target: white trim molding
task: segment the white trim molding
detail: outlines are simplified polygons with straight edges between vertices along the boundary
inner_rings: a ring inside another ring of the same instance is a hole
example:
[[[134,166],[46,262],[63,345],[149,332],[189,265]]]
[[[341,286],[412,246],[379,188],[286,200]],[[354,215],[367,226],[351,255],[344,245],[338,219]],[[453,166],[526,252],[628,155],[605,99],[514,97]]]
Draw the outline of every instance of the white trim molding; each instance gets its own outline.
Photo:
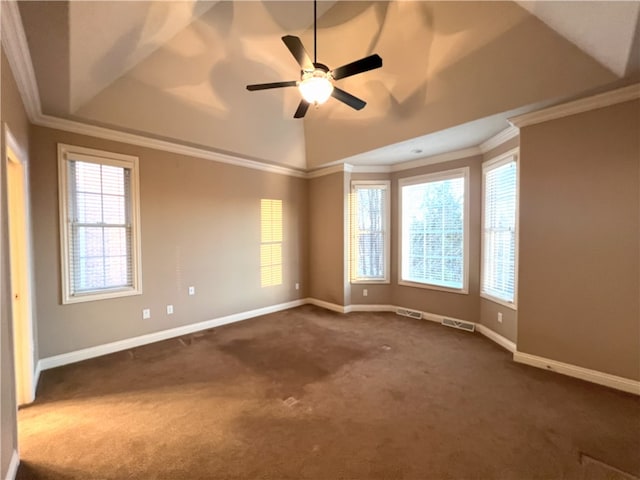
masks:
[[[351,305],[345,306],[340,305],[314,298],[307,298],[305,303],[313,305],[322,308],[339,313],[349,313],[351,310]]]
[[[38,360],[35,365],[35,367],[33,379],[33,387],[32,398],[35,399],[36,397],[37,390],[39,379],[41,375],[42,367],[41,360]]]
[[[147,334],[92,347],[44,358],[39,361],[40,369],[45,370],[129,349],[152,343],[169,339],[228,324],[304,305],[307,301],[302,299],[292,301],[229,315],[205,321]]]
[[[20,14],[17,1],[13,0],[2,0],[2,43],[24,104],[26,112],[31,122],[35,123],[41,113],[41,105],[38,88],[29,49]]]
[[[7,471],[6,476],[6,480],[15,480],[18,470],[20,462],[19,455],[18,451],[14,449],[12,455]]]
[[[509,122],[516,127],[520,128],[593,110],[640,98],[640,82],[632,85],[603,93],[584,98],[544,109],[510,118]]]
[[[36,125],[134,145],[232,165],[301,178],[306,178],[306,173],[302,170],[253,160],[234,155],[219,153],[214,151],[156,139],[146,136],[129,133],[43,114],[35,73],[17,2],[13,0],[2,0],[2,43],[30,121]]]
[[[515,353],[517,348],[515,342],[514,342],[499,334],[493,330],[480,323],[476,323],[476,328],[479,333],[501,346],[510,352]]]
[[[349,306],[349,312],[395,312],[396,307],[392,305],[374,304],[353,304]]]
[[[220,153],[202,148],[193,147],[140,135],[128,133],[43,114],[39,115],[33,123],[41,126],[123,143],[183,155],[256,170],[302,178],[307,177],[304,171],[291,168],[244,158],[238,156]]]
[[[339,164],[310,171],[306,172],[305,178],[310,179],[316,178],[336,173],[348,172],[352,172],[352,165],[345,163]]]
[[[515,137],[519,135],[519,128],[515,126],[511,125],[505,129],[485,141],[479,146],[480,150],[483,154],[501,145]]]
[[[435,164],[448,162],[461,159],[479,155],[482,153],[479,146],[468,148],[439,154],[416,160],[395,164],[390,166],[390,171],[395,172],[407,170]]]
[[[640,395],[640,382],[622,377],[561,362],[522,352],[516,351],[513,356],[514,361],[576,378],[612,388],[637,395]]]

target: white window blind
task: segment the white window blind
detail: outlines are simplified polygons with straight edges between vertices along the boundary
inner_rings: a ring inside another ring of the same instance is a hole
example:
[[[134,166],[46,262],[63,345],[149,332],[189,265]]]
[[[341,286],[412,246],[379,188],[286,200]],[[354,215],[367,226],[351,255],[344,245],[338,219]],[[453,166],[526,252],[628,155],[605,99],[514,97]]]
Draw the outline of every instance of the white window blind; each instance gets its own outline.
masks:
[[[283,233],[283,225],[282,200],[270,199],[261,199],[261,234],[260,257],[261,279],[261,287],[265,287],[281,285],[283,281],[282,249]]]
[[[72,160],[67,162],[69,183],[69,231],[70,235],[69,256],[71,271],[71,295],[107,289],[132,287],[131,222],[130,171],[126,168]]]
[[[383,182],[373,183],[353,181],[352,185],[351,206],[351,276],[352,282],[381,282],[388,281],[388,272],[389,242],[388,238],[389,182]]]
[[[447,289],[466,290],[466,223],[465,216],[466,202],[465,187],[467,170],[445,172],[404,181],[401,187],[401,219],[402,223],[401,282],[407,282],[430,285]]]
[[[64,303],[140,293],[138,268],[139,253],[137,216],[137,174],[137,158],[129,157],[123,161],[118,154],[116,159],[86,155],[86,148],[61,146],[60,166],[61,178],[62,247]],[[77,148],[84,153],[73,153],[70,148]]]
[[[483,294],[510,303],[515,303],[516,263],[516,226],[517,204],[517,163],[514,157],[509,157],[504,161],[490,165],[484,169],[483,256],[481,289]]]

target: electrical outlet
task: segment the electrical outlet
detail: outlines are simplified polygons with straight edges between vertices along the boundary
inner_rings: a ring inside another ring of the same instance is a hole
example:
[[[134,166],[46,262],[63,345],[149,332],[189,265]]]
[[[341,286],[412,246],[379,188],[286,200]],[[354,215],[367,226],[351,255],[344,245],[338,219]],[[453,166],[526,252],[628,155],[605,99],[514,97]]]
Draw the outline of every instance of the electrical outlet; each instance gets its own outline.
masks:
[[[150,309],[146,308],[148,309],[143,309],[142,315],[143,317],[143,319],[150,319],[151,317],[151,313]]]
[[[194,286],[190,286],[188,289],[188,294],[191,296],[195,295],[195,288]]]
[[[174,312],[174,310],[173,305],[167,305],[166,310],[168,315],[172,315]]]
[[[501,323],[503,322],[502,313],[500,312],[498,312],[497,316],[497,320],[500,324]]]
[[[295,283],[295,289],[298,290],[299,290],[299,283]]]
[[[367,289],[363,289],[362,293],[364,297],[368,296],[368,291]]]

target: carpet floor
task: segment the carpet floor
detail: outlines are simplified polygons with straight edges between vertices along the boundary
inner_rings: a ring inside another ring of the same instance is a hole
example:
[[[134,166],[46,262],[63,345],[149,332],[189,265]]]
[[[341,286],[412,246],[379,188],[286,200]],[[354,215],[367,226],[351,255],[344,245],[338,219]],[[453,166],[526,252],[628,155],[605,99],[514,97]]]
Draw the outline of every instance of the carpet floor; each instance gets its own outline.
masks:
[[[42,372],[36,402],[19,411],[20,464],[17,479],[560,479],[626,479],[640,476],[640,400],[635,396],[513,362],[509,353],[482,336],[387,313],[338,314],[310,306],[306,306]]]

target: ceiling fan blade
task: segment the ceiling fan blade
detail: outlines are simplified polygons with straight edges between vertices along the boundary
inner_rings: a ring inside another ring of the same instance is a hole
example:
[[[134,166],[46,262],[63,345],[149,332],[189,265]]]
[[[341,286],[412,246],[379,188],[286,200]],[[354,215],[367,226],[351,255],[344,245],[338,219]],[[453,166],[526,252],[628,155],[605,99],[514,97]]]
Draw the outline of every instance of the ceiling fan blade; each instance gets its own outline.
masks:
[[[332,77],[336,80],[344,78],[364,72],[382,67],[382,59],[377,53],[334,69],[331,73]]]
[[[332,96],[338,100],[357,110],[361,110],[366,104],[366,102],[334,86],[334,88],[332,92]]]
[[[280,82],[268,83],[261,84],[247,85],[247,90],[252,91],[270,89],[276,88],[287,87],[297,86],[297,81],[288,81],[284,82]]]
[[[294,115],[294,118],[303,118],[305,115],[310,105],[310,104],[303,99],[302,98],[297,109]]]
[[[305,49],[299,37],[288,35],[281,38],[294,57],[303,70],[308,71],[313,71],[314,69],[313,63],[310,58]]]

